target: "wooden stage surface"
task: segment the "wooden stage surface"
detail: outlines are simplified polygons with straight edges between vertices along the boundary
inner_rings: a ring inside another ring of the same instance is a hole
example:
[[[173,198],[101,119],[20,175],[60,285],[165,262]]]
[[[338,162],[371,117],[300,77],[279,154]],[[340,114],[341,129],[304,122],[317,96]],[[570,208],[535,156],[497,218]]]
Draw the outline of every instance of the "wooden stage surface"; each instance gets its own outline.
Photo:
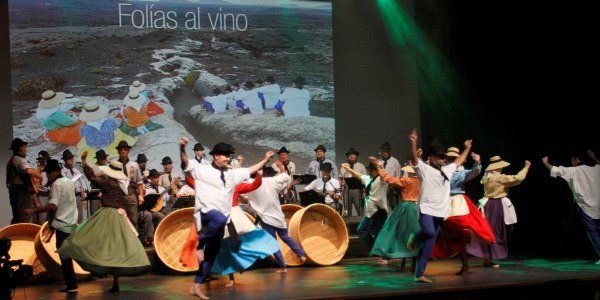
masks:
[[[287,274],[282,275],[274,273],[275,269],[264,269],[248,271],[243,274],[236,274],[237,285],[232,288],[225,288],[227,275],[205,285],[203,289],[214,299],[303,299],[394,298],[401,296],[405,299],[537,299],[550,296],[571,295],[570,299],[593,299],[600,296],[600,265],[595,265],[589,261],[533,259],[504,261],[500,269],[483,268],[480,260],[472,259],[472,269],[463,276],[452,275],[459,269],[459,262],[455,259],[430,262],[426,274],[436,282],[432,284],[413,283],[411,272],[400,270],[399,261],[394,261],[388,266],[379,266],[374,259],[358,261],[347,261],[335,266],[290,268]],[[147,274],[139,277],[121,277],[121,293],[117,295],[105,293],[112,283],[111,277],[80,283],[78,294],[66,296],[56,291],[62,288],[62,283],[17,288],[14,299],[193,299],[186,294],[194,277],[190,275],[177,276],[167,275]]]

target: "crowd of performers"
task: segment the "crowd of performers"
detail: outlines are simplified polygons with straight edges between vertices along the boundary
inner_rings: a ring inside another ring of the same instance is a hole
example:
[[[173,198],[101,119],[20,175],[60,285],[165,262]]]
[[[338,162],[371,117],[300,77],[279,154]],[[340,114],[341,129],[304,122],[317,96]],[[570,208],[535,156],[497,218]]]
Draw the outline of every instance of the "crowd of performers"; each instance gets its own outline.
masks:
[[[279,265],[278,274],[287,271],[276,237],[288,244],[302,262],[307,259],[305,252],[289,235],[281,205],[296,197],[294,175],[300,173],[283,146],[277,153],[278,158],[270,165],[274,151],[267,151],[259,162],[245,168],[243,157],[234,158],[235,149],[229,144],[218,142],[208,154],[201,143],[193,145],[194,157],[186,155],[187,137],[179,140],[182,175],[176,172],[169,156],[162,159],[163,171],[146,170],[147,157],[140,153],[135,161],[129,159],[130,144],[124,139],[115,144],[116,158],[111,160],[103,148],[95,152],[95,163],[88,162],[88,151],[80,154],[82,172],[75,168],[74,155],[67,150],[62,155],[63,164],[43,151],[39,152],[37,169],[27,161],[27,142],[17,138],[10,144],[13,155],[7,164],[7,183],[13,215],[12,223],[48,221],[54,230],[66,286],[62,292],[77,291],[72,259],[94,273],[113,273],[114,281],[110,292],[119,292],[119,274],[137,274],[151,266],[143,247],[151,245],[155,227],[170,212],[172,203],[180,197],[194,197],[194,227],[180,257],[185,266],[199,262],[199,269],[189,294],[207,299],[200,286],[211,279],[210,273],[229,275],[228,287],[235,284],[234,273],[246,270],[257,260],[273,255]],[[381,257],[380,264],[388,264],[391,259],[411,259],[415,281],[430,283],[424,272],[430,259],[458,256],[463,264],[457,276],[469,271],[468,255],[484,258],[484,267],[499,268],[498,260],[508,257],[507,226],[517,222],[515,210],[508,196],[509,188],[524,182],[531,164],[527,161],[516,175],[506,175],[501,171],[510,164],[497,156],[492,157],[484,170],[479,155],[471,151],[472,140],[464,141],[464,148],[432,149],[425,158],[420,148],[417,133],[414,129],[409,136],[410,158],[404,165],[391,155],[391,146],[385,142],[379,155],[369,157],[367,167],[358,161],[359,152],[352,148],[346,153],[347,159],[338,172],[336,164],[325,156],[327,150],[321,145],[315,148],[315,158],[305,169],[317,178],[303,187],[305,191],[313,190],[323,197],[324,202],[342,214],[363,216],[357,231],[371,249],[371,255]],[[594,247],[600,255],[600,164],[594,153],[589,150],[588,155],[597,165],[589,166],[582,163],[583,158],[574,156],[570,167],[552,166],[546,156],[542,160],[552,176],[565,179],[572,190],[581,218]],[[465,184],[482,173],[484,194],[477,206],[465,193]],[[147,196],[159,194],[161,201],[149,208],[141,210]],[[250,222],[243,211],[250,211],[257,216],[257,223]],[[473,161],[470,169],[464,167],[469,157]]]

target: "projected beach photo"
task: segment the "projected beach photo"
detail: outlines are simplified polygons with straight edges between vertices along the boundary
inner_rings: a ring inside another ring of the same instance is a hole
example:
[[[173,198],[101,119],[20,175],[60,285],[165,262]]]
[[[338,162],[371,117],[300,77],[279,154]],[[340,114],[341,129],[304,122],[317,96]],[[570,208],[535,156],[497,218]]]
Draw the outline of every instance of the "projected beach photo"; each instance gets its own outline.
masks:
[[[315,145],[324,144],[331,158],[335,154],[333,58],[331,4],[327,2],[283,0],[279,1],[233,0],[107,1],[10,0],[9,4],[14,135],[29,142],[29,157],[32,161],[39,150],[46,150],[55,158],[68,148],[78,156],[87,151],[92,154],[99,149],[105,149],[110,157],[118,156],[115,147],[122,139],[132,146],[130,156],[145,153],[150,168],[158,168],[162,157],[169,155],[179,165],[177,138],[186,135],[193,143],[200,142],[209,148],[219,141],[230,142],[249,163],[256,161],[265,151],[285,146],[301,170],[313,156]]]

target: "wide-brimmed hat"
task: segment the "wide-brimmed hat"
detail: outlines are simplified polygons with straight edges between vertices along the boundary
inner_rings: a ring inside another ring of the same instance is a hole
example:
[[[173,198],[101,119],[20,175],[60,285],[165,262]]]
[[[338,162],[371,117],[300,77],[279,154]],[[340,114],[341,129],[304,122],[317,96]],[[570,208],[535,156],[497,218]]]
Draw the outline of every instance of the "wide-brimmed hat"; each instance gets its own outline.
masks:
[[[38,155],[36,160],[41,161],[39,160],[47,161],[51,158],[48,152],[44,150],[42,150],[38,152]]]
[[[124,99],[124,105],[127,106],[135,107],[136,106],[140,106],[144,103],[145,99],[141,97],[141,95],[136,91],[130,91],[130,92]]]
[[[126,142],[128,141],[122,140],[121,140],[116,147],[117,150],[121,148],[126,148],[131,149],[132,147]]]
[[[106,166],[101,166],[99,167],[102,172],[106,175],[112,178],[114,178],[120,180],[126,180],[127,178],[123,170],[123,164],[116,160],[111,162],[110,163],[110,164]]]
[[[235,152],[233,147],[229,144],[224,143],[220,142],[221,143],[217,143],[209,153],[211,155],[215,155],[219,154],[226,155],[228,156],[233,154]]]
[[[447,157],[459,157],[460,155],[460,150],[456,147],[449,147],[446,152],[445,155]]]
[[[385,143],[381,145],[380,150],[386,152],[391,152],[391,145],[387,142],[385,142]]]
[[[288,149],[285,147],[281,147],[277,153],[278,154],[286,153],[288,154],[290,153]]]
[[[160,177],[160,173],[155,169],[150,169],[152,170],[149,170],[148,178],[155,178]]]
[[[193,151],[204,151],[204,146],[199,142],[195,144],[193,148]]]
[[[500,156],[494,156],[490,159],[490,163],[488,166],[485,171],[489,171],[501,169],[506,167],[510,166],[510,163],[506,162],[507,161],[502,160]]]
[[[322,145],[318,145],[314,150],[315,152],[319,150],[323,150],[321,151],[325,152],[327,151],[325,147]]]
[[[409,173],[416,173],[413,167],[407,164],[408,165],[406,165],[400,169],[403,171]]]
[[[107,106],[102,105],[95,101],[91,101],[86,103],[83,110],[79,115],[79,120],[86,122],[91,122],[99,120],[103,118],[108,114],[109,110]]]
[[[55,159],[49,159],[47,162],[45,167],[44,170],[47,174],[49,174],[56,171],[61,171],[62,169],[62,165]]]
[[[28,143],[19,138],[15,138],[12,142],[10,148],[10,150],[14,150],[12,151],[18,150],[19,147],[23,145],[27,145]]]
[[[62,155],[62,159],[66,161],[66,160],[71,159],[75,158],[74,157],[73,153],[68,149],[64,151],[63,151]]]
[[[42,99],[38,104],[39,107],[44,108],[51,108],[56,106],[62,103],[62,102],[65,98],[65,93],[59,92],[55,92],[52,90],[46,90],[46,91],[42,93]]]
[[[146,163],[148,160],[146,156],[144,155],[146,154],[141,153],[137,155],[136,162],[139,163]]]
[[[161,165],[165,166],[163,165],[173,164],[173,163],[172,159],[168,156],[167,156],[163,158],[161,164]]]
[[[352,147],[351,147],[346,154],[346,156],[348,156],[352,154],[356,155],[357,157],[360,153],[359,152]]]
[[[96,150],[95,157],[93,158],[100,159],[106,159],[108,156],[106,152],[102,149],[101,149],[97,151]]]
[[[138,93],[146,89],[146,84],[136,80],[136,81],[133,82],[132,85],[129,86],[129,90],[132,91],[138,92]]]

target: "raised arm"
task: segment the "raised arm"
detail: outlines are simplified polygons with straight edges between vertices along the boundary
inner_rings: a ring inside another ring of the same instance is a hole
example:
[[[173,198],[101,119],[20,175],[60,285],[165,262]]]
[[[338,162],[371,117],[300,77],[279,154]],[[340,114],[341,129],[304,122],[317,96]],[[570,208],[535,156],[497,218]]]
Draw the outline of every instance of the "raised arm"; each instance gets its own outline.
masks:
[[[595,153],[591,150],[587,150],[587,153],[591,159],[593,159],[596,165],[600,164],[600,160],[596,157]]]
[[[473,159],[475,163],[473,167],[468,173],[466,177],[466,181],[469,181],[476,177],[481,173],[482,169],[482,167],[479,154],[472,152],[471,154],[471,158]]]
[[[413,129],[410,134],[409,137],[410,144],[411,162],[412,165],[415,166],[418,164],[419,156],[417,148],[418,135],[416,129]]]
[[[457,167],[462,165],[466,160],[471,149],[472,145],[472,139],[471,139],[464,141],[464,147],[465,147],[463,151],[460,155],[460,156],[455,159],[454,163]]]
[[[510,187],[518,185],[525,179],[528,171],[531,165],[530,161],[529,163],[526,159],[524,168],[515,175],[503,175],[500,180],[500,183],[504,185],[505,186]]]
[[[547,169],[551,171],[554,166],[549,163],[549,159],[548,156],[546,156],[542,158],[542,161],[544,165]]]
[[[263,159],[261,161],[254,165],[248,168],[250,174],[252,174],[263,168],[263,167],[275,153],[274,151],[267,151],[264,155]]]
[[[360,180],[363,175],[363,174],[357,172],[352,169],[348,163],[344,163],[343,162],[342,167],[353,175],[353,177],[354,177]]]
[[[182,168],[184,170],[186,169],[189,163],[189,161],[187,155],[185,151],[185,148],[189,141],[187,137],[180,137],[179,142],[181,158]]]

